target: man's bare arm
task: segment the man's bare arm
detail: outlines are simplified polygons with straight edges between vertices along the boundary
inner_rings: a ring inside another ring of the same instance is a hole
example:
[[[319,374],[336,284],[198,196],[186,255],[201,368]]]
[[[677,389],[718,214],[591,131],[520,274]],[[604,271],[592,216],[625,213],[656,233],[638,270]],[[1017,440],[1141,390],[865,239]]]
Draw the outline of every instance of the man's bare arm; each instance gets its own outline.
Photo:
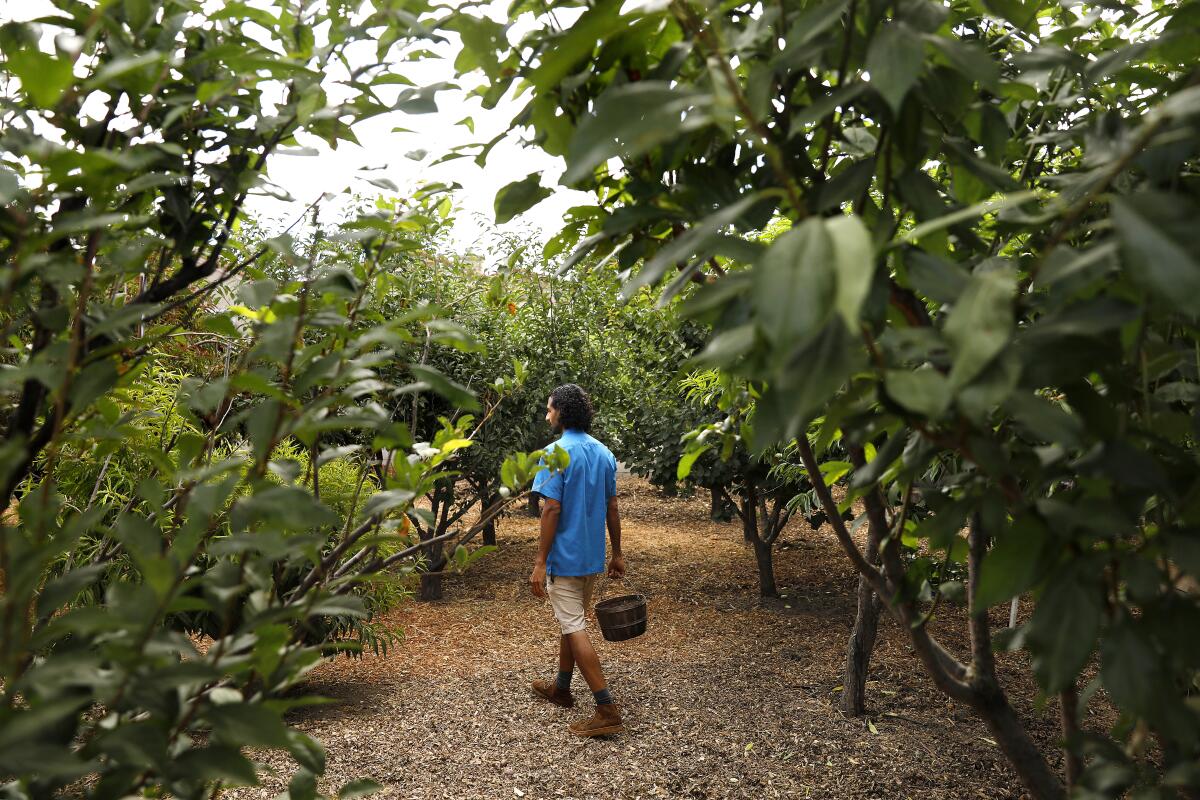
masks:
[[[531,590],[535,596],[545,597],[546,563],[556,535],[559,520],[561,513],[561,502],[550,498],[543,498],[538,549],[533,570],[530,577]]]
[[[621,544],[621,523],[617,500],[615,496],[608,500],[606,515],[606,521],[613,555],[622,555]]]
[[[621,522],[616,495],[608,500],[606,515],[606,521],[611,545],[612,555],[609,567],[609,576],[616,578],[624,577],[625,565],[621,543]]]

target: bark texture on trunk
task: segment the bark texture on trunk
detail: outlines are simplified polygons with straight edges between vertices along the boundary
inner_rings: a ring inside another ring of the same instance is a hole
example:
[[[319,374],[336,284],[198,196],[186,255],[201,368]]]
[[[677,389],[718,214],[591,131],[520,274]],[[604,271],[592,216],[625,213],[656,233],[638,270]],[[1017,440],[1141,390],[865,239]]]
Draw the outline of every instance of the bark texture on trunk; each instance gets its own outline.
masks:
[[[420,580],[420,599],[423,601],[432,601],[441,600],[443,596],[442,576],[439,574],[422,574]]]
[[[441,600],[443,595],[441,571],[445,568],[446,560],[444,553],[444,542],[439,541],[424,547],[425,569],[429,571],[421,574],[420,581],[419,598],[423,601]]]
[[[866,579],[860,576],[857,592],[857,610],[854,624],[847,645],[847,657],[844,669],[842,707],[843,712],[852,716],[860,716],[866,712],[866,686],[871,658],[877,635],[882,604]]]
[[[710,520],[718,522],[728,522],[732,520],[733,515],[730,510],[726,496],[721,487],[714,487],[710,489]]]
[[[974,697],[969,704],[984,720],[1023,785],[1036,800],[1060,800],[1066,796],[1063,785],[1048,765],[1042,753],[1029,735],[1024,725],[998,686],[988,687],[975,686],[973,693]]]
[[[772,544],[756,537],[754,547],[759,576],[761,597],[777,597],[778,593],[773,568],[773,548]]]
[[[747,490],[741,501],[740,515],[742,519],[744,541],[753,543],[758,538],[757,493],[752,485]]]
[[[487,521],[482,531],[482,543],[486,546],[494,546],[496,543],[496,519],[493,517]],[[500,498],[494,495],[487,499],[483,505],[484,510],[498,502]]]
[[[842,711],[851,716],[861,716],[866,711],[866,688],[870,661],[877,636],[879,619],[882,609],[882,602],[865,575],[860,574],[857,589],[857,609],[854,623],[847,645],[847,654],[843,677]],[[877,568],[881,567],[880,546],[887,532],[887,515],[877,494],[872,492],[864,500],[868,518],[868,536],[864,557],[868,563]],[[858,467],[866,462],[860,452],[854,452],[852,457]]]
[[[971,640],[972,662],[967,683],[971,691],[970,705],[982,716],[1024,785],[1037,800],[1058,800],[1066,795],[1065,786],[1050,768],[1045,758],[1010,704],[996,676],[987,609],[975,605],[981,565],[990,544],[990,532],[985,529],[982,514],[972,518],[968,533],[968,595],[969,613],[968,622]]]

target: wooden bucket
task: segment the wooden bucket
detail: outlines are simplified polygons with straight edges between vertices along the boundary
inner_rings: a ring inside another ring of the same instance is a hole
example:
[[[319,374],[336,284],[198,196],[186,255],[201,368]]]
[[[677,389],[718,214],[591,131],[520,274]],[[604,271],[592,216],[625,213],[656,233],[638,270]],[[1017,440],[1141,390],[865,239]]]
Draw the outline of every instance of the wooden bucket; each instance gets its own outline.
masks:
[[[625,641],[641,635],[646,631],[648,619],[647,600],[643,594],[627,594],[603,600],[595,605],[595,614],[605,641]]]

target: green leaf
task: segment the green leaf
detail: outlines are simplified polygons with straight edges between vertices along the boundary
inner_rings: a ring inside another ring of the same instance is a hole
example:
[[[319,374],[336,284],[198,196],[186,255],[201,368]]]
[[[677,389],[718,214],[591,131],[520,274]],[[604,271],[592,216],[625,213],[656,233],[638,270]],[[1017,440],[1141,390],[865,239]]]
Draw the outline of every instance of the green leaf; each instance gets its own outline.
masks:
[[[561,180],[564,185],[572,185],[590,176],[594,168],[614,157],[633,158],[656,146],[708,125],[711,121],[712,96],[675,86],[665,81],[641,81],[611,88],[597,99],[593,113],[586,116],[578,126],[569,144],[566,158],[568,167]]]
[[[46,584],[37,596],[37,609],[39,617],[47,616],[62,605],[72,600],[84,589],[100,578],[109,567],[107,564],[92,564],[82,567],[73,569]]]
[[[289,800],[316,800],[317,792],[316,776],[310,771],[302,768],[295,773],[289,782],[287,795]]]
[[[996,270],[973,275],[963,293],[951,311],[945,325],[945,336],[952,346],[953,360],[949,380],[952,389],[963,387],[983,371],[1004,348],[1011,337],[1014,327],[1013,297],[1016,291],[1015,278],[1007,271]]]
[[[306,530],[311,528],[339,524],[340,518],[329,507],[319,502],[306,490],[296,486],[272,486],[238,500],[231,513],[231,523],[235,530],[244,530],[256,523],[293,530]]]
[[[836,308],[845,321],[848,329],[853,332],[858,331],[861,306],[869,292],[875,268],[874,251],[869,233],[858,216],[842,216],[826,220],[825,226],[833,246],[834,265],[837,272],[836,283]]]
[[[622,297],[630,299],[640,288],[656,283],[666,271],[698,254],[709,250],[725,230],[749,213],[755,206],[763,201],[763,197],[755,192],[699,220],[685,232],[660,246],[656,253],[622,288]]]
[[[697,449],[689,450],[683,454],[678,464],[677,469],[676,476],[678,480],[682,481],[686,479],[690,473],[697,459],[705,452],[710,449],[711,445],[706,444]]]
[[[394,489],[374,493],[366,502],[362,511],[362,517],[369,517],[387,512],[399,507],[408,505],[415,497],[415,493],[409,490],[401,489]]]
[[[984,5],[991,11],[1007,20],[1026,32],[1037,33],[1036,21],[1041,4],[1038,0],[984,0]]]
[[[47,732],[61,726],[65,720],[70,719],[88,704],[88,699],[75,694],[42,699],[31,708],[8,711],[5,716],[4,725],[0,727],[0,753],[19,747],[22,742],[44,738]]]
[[[1009,397],[1020,379],[1023,363],[1013,350],[1007,348],[996,358],[991,360],[979,375],[965,386],[959,388],[955,397],[955,403],[960,412],[969,419],[980,425],[985,425],[992,415]]]
[[[335,595],[324,598],[312,606],[309,610],[310,616],[326,616],[360,618],[365,618],[367,614],[363,599],[353,595]]]
[[[795,347],[819,332],[833,310],[836,291],[832,242],[828,230],[821,220],[811,218],[781,236],[771,245],[754,270],[751,299],[759,326],[767,340],[777,347]]]
[[[167,58],[164,53],[156,51],[150,51],[134,56],[117,58],[107,63],[87,81],[87,86],[94,88],[103,89],[110,84],[131,73],[161,64]]]
[[[767,390],[757,404],[754,450],[760,454],[773,445],[793,439],[802,433],[844,383],[848,375],[860,366],[861,356],[851,349],[849,335],[841,319],[833,318],[801,347],[791,351],[791,355],[770,378]]]
[[[930,547],[935,550],[953,549],[962,538],[960,534],[971,505],[970,499],[964,498],[949,500],[935,496],[941,502],[934,507],[934,513],[919,522],[910,534],[913,540],[928,539]]]
[[[920,76],[924,62],[924,45],[919,35],[904,22],[888,21],[873,39],[868,51],[866,65],[870,75],[870,85],[875,87],[897,116],[904,98]]]
[[[71,386],[71,405],[73,409],[81,410],[86,408],[107,392],[109,392],[120,379],[116,361],[112,359],[103,359],[84,368],[75,375],[75,379]]]
[[[384,787],[375,781],[368,779],[358,779],[344,784],[338,792],[338,800],[353,800],[356,798],[367,796],[381,791]]]
[[[438,109],[436,98],[438,92],[456,88],[452,83],[440,82],[425,86],[403,89],[397,96],[395,110],[411,114],[437,113]]]
[[[987,50],[980,45],[960,39],[937,35],[927,35],[926,40],[932,42],[946,57],[956,70],[969,79],[977,83],[983,88],[996,93],[999,86],[1000,66],[989,54]]]
[[[496,53],[504,51],[507,47],[505,36],[506,27],[489,19],[466,13],[452,15],[447,22],[447,27],[458,32],[462,39],[463,47],[455,62],[456,70],[460,73],[466,73],[478,68],[482,69],[487,76],[494,80],[501,77],[501,63]]]
[[[982,564],[974,602],[976,608],[987,608],[1007,601],[1031,588],[1049,565],[1043,560],[1051,533],[1040,520],[1027,514],[1014,520],[1012,525],[996,536],[995,543],[987,553]]]
[[[1105,689],[1121,710],[1141,716],[1151,715],[1173,700],[1173,692],[1165,691],[1171,679],[1163,672],[1163,658],[1137,621],[1126,618],[1108,630],[1101,647],[1101,679]]]
[[[69,59],[56,57],[42,52],[31,44],[25,48],[8,53],[5,64],[6,68],[20,79],[23,91],[41,108],[50,109],[54,108],[65,90],[74,80],[72,64]]]
[[[496,224],[502,224],[506,223],[519,214],[527,210],[552,194],[551,190],[540,186],[540,173],[531,173],[524,179],[511,183],[499,190],[495,199]]]
[[[795,54],[811,41],[819,36],[839,21],[849,4],[849,0],[825,0],[827,1],[806,7],[791,23],[785,37],[785,48],[775,59],[782,63],[789,63]]]
[[[417,364],[409,364],[408,369],[419,382],[463,410],[476,410],[480,408],[477,398],[471,390],[459,383],[452,380],[435,368],[429,366]]]
[[[748,323],[723,331],[713,336],[704,349],[694,360],[697,365],[716,366],[728,366],[751,350],[756,341],[756,326],[752,323]]]
[[[1010,396],[1006,403],[1006,409],[1018,423],[1035,437],[1048,444],[1060,444],[1068,448],[1079,447],[1084,430],[1082,422],[1075,416],[1060,406],[1037,395],[1021,393]]]
[[[462,438],[454,438],[447,441],[441,445],[440,450],[443,453],[451,453],[458,450],[468,448],[476,444],[473,440]]]
[[[818,97],[813,97],[812,104],[798,110],[792,118],[792,133],[793,137],[805,131],[806,127],[815,123],[834,113],[838,108],[847,104],[868,88],[869,84],[859,80],[848,79],[848,85],[840,86],[829,94]]]
[[[241,753],[239,748],[231,746],[211,746],[203,748],[189,750],[172,760],[172,773],[207,782],[223,781],[236,785],[252,786],[257,784],[257,776],[254,765]]]
[[[240,746],[245,745],[278,748],[287,748],[290,743],[287,728],[279,714],[260,705],[248,703],[228,703],[220,705],[211,706],[205,710],[204,716],[212,727],[214,734],[227,744]]]
[[[989,213],[998,212],[1010,207],[1020,205],[1036,197],[1036,193],[1029,191],[1010,193],[994,199],[981,202],[937,217],[914,227],[892,243],[893,247],[903,243],[915,242],[929,235]]]
[[[1153,294],[1183,313],[1194,316],[1200,306],[1200,259],[1196,256],[1193,228],[1196,216],[1195,206],[1178,196],[1147,192],[1113,200],[1113,219],[1120,237],[1123,256],[1135,279]]]
[[[1101,625],[1103,612],[1096,585],[1082,576],[1084,565],[1080,565],[1050,581],[1038,603],[1029,624],[1028,642],[1033,655],[1033,668],[1041,688],[1048,693],[1055,693],[1074,683],[1092,651]]]
[[[1114,257],[1118,248],[1116,241],[1109,241],[1080,252],[1076,252],[1065,246],[1060,246],[1047,257],[1045,264],[1036,276],[1038,285],[1050,286],[1087,271],[1089,267],[1099,264],[1109,267],[1115,263]]]
[[[850,488],[859,489],[876,484],[888,469],[902,454],[907,442],[909,430],[903,427],[891,434],[882,447],[876,452],[875,456],[860,469],[856,470],[850,482]]]
[[[620,3],[605,2],[590,8],[570,25],[561,35],[549,41],[540,56],[539,65],[529,74],[529,81],[540,90],[545,91],[556,89],[560,81],[592,54],[597,41],[604,39],[621,25],[628,23],[620,17]]]
[[[21,190],[20,184],[20,180],[15,172],[7,166],[0,164],[0,204],[7,204],[13,201],[19,194]]]
[[[909,282],[915,290],[923,296],[941,303],[954,303],[969,283],[969,274],[957,264],[938,258],[918,249],[912,249],[904,254],[904,260],[908,275]]]

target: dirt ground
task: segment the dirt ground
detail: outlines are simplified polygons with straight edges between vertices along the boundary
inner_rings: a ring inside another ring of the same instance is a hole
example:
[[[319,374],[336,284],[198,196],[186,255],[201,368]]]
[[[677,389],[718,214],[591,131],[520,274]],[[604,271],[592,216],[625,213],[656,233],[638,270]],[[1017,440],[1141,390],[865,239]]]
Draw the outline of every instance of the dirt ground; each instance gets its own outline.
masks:
[[[983,723],[933,689],[894,622],[884,619],[870,674],[867,718],[848,719],[837,709],[846,639],[854,615],[856,579],[828,527],[814,533],[799,519],[784,535],[775,561],[781,600],[759,603],[753,553],[742,544],[739,525],[710,522],[704,499],[664,498],[636,478],[622,475],[619,490],[624,526],[624,545],[631,579],[650,599],[650,629],[630,642],[606,643],[591,629],[613,692],[627,719],[627,734],[588,741],[568,734],[567,723],[591,712],[590,696],[579,674],[574,680],[575,710],[560,709],[534,697],[528,685],[533,678],[554,678],[558,636],[548,604],[531,597],[527,584],[537,533],[536,521],[520,513],[499,522],[499,549],[462,576],[447,578],[444,602],[409,604],[391,613],[387,621],[404,631],[406,641],[383,657],[341,658],[316,668],[305,691],[333,697],[340,702],[299,712],[288,720],[326,745],[329,765],[321,789],[332,792],[352,778],[369,777],[384,785],[386,798],[746,798],[1021,798],[1018,782]],[[1020,714],[1058,769],[1056,705],[1034,706],[1034,689],[1023,656],[1001,655],[1001,677]],[[240,797],[275,797],[295,768],[283,752],[259,756],[279,774]],[[966,651],[960,609],[932,623],[944,643],[961,653]],[[1007,623],[1006,609],[992,620],[997,628]]]

